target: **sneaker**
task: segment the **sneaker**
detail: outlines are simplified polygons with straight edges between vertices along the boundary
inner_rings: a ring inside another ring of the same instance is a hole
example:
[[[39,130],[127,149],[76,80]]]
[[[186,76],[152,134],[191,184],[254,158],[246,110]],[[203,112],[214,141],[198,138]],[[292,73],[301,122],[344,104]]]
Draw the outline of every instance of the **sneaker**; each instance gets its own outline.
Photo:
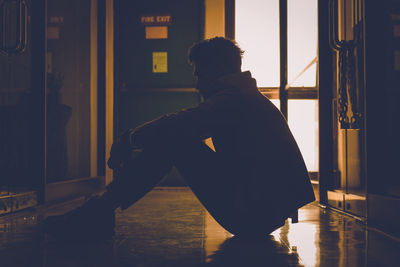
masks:
[[[110,239],[114,236],[115,216],[114,208],[101,198],[97,197],[93,197],[81,206],[62,215],[47,217],[43,222],[43,228],[44,232],[58,240],[99,240]]]

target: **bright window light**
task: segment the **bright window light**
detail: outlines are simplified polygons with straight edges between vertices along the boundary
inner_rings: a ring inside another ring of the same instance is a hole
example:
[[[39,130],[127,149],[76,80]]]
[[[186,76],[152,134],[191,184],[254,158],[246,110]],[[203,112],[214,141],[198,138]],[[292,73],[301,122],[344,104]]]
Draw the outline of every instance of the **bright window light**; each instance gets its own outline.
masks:
[[[250,70],[254,78],[256,78],[258,87],[279,87],[280,78],[279,47],[279,0],[236,0],[235,15],[235,38],[239,45],[245,52],[243,58],[242,71]]]
[[[318,171],[318,151],[319,147],[318,138],[318,100],[288,100],[288,120],[289,126],[293,134],[300,149],[308,170],[309,171]]]
[[[279,87],[279,82],[280,78],[279,71],[280,66],[279,57],[279,0],[236,0],[235,27],[236,27],[235,34],[236,41],[245,52],[243,60],[243,70],[250,70],[258,82],[258,87]],[[288,0],[288,81],[292,86],[299,87],[314,87],[316,83],[316,61],[314,61],[317,55],[317,0]],[[302,71],[312,62],[314,62],[303,74]]]
[[[288,100],[288,123],[291,131],[299,147],[309,172],[315,172],[319,170],[318,155],[319,144],[318,137],[318,100]],[[271,99],[271,101],[278,109],[280,106],[280,99]]]
[[[317,65],[315,60],[317,56],[318,23],[317,22],[317,0],[289,0],[288,3],[288,82],[295,87],[314,87],[316,84],[316,67]],[[314,62],[302,75],[298,75],[312,62]]]
[[[258,83],[258,87],[274,87],[279,88],[280,84],[279,31],[279,0],[236,0],[235,15],[235,33],[236,41],[245,52],[243,62],[242,70],[250,70]],[[317,0],[288,0],[288,81],[292,87],[316,87],[316,64],[318,32],[317,13]],[[288,120],[289,126],[299,146],[309,171],[318,171],[318,100],[288,100]],[[279,99],[270,100],[279,108]],[[307,70],[302,72],[308,66]]]

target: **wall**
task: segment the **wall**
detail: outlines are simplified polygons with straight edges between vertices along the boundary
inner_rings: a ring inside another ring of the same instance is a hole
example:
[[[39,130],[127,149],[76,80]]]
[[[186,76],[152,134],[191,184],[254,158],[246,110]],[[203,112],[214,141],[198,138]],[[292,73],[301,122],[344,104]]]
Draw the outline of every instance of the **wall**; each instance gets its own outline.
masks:
[[[205,39],[213,38],[217,36],[225,36],[225,0],[205,0]]]
[[[115,122],[117,135],[129,128],[133,128],[145,122],[167,113],[175,112],[183,108],[195,106],[201,101],[201,97],[194,88],[194,78],[192,74],[192,68],[187,61],[187,52],[191,45],[204,39],[224,35],[224,0],[192,0],[182,1],[174,0],[168,1],[154,0],[140,2],[134,1],[115,1],[115,79],[116,113]],[[168,39],[145,39],[145,26],[140,23],[141,15],[149,15],[152,14],[170,14],[173,22],[168,27]],[[167,52],[168,73],[153,73],[153,52]],[[185,184],[175,168],[161,185],[177,186]]]

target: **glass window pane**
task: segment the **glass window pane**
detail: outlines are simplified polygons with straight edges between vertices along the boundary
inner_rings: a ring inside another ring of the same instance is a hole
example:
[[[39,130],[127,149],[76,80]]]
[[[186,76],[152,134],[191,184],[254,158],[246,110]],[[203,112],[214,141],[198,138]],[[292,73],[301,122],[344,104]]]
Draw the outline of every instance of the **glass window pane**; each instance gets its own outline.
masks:
[[[318,171],[318,152],[319,148],[318,135],[318,100],[288,100],[288,120],[289,126],[292,132],[301,151],[307,167],[308,171]]]
[[[317,20],[317,0],[289,0],[288,3],[288,82],[293,86],[305,86],[314,87],[316,83],[316,65],[315,63],[293,83],[292,82],[317,56],[318,21]]]
[[[310,172],[317,172],[319,168],[318,156],[319,150],[318,131],[318,100],[288,100],[288,123],[294,137],[300,149],[308,170]],[[280,107],[280,99],[270,99],[273,104],[279,109]]]
[[[270,100],[280,111],[280,100],[278,99],[270,99]]]
[[[86,177],[90,177],[90,111],[91,107],[90,84],[90,0],[78,0],[64,1],[48,0],[47,51],[47,163],[47,182],[55,182],[70,179]]]
[[[235,38],[241,48],[245,50],[242,68],[243,71],[250,70],[257,81],[258,87],[279,87],[280,80],[279,69],[280,71],[279,54],[279,0],[235,0],[235,17]]]
[[[32,42],[28,41],[25,52],[6,56],[0,53],[0,168],[1,172],[0,177],[0,197],[22,193],[29,191],[38,189],[41,182],[38,178],[40,177],[41,169],[37,167],[37,164],[42,164],[41,158],[43,154],[41,143],[42,132],[41,127],[44,117],[42,106],[42,90],[38,87],[31,75],[41,73],[38,68],[34,69],[32,57],[35,52],[32,51]],[[15,22],[18,17],[18,1],[0,1],[3,7],[1,12],[6,11],[6,16],[0,15],[0,23],[1,31],[6,30],[0,34],[2,41],[6,42],[13,46],[15,45],[14,41],[17,36],[17,31],[12,29],[16,27],[16,23],[7,23],[3,25],[3,18]],[[30,20],[27,20],[27,40],[31,40],[33,34]],[[13,205],[1,205],[0,211],[0,215],[10,212]],[[31,16],[31,8],[34,4],[26,0],[28,18]],[[7,203],[12,200],[3,198],[1,203]]]

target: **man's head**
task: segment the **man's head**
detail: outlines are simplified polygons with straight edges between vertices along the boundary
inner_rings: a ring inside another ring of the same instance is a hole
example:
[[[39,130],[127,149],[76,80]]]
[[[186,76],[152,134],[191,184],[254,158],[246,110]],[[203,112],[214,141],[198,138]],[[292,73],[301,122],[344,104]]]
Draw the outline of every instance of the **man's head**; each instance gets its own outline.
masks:
[[[189,51],[189,60],[194,66],[194,75],[197,79],[197,83],[196,88],[206,97],[214,93],[215,88],[213,86],[219,78],[228,74],[237,73],[241,72],[242,57],[243,51],[239,48],[235,42],[221,37],[217,37],[203,41],[192,46]]]

